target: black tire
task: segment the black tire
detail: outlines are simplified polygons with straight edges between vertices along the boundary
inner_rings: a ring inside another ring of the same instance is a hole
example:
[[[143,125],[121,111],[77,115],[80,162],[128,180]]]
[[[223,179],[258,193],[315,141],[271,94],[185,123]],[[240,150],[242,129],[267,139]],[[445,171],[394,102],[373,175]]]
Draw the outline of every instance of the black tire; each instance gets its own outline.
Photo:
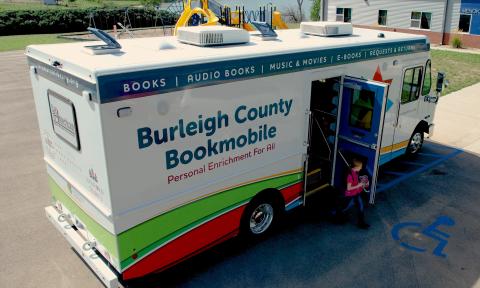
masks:
[[[251,239],[259,239],[272,232],[281,218],[283,210],[280,208],[279,201],[275,201],[275,197],[264,196],[256,197],[249,203],[244,212],[242,218],[240,227],[242,235]]]
[[[420,130],[416,129],[412,134],[409,140],[406,152],[407,155],[417,155],[421,149],[423,145],[424,139],[424,132]]]

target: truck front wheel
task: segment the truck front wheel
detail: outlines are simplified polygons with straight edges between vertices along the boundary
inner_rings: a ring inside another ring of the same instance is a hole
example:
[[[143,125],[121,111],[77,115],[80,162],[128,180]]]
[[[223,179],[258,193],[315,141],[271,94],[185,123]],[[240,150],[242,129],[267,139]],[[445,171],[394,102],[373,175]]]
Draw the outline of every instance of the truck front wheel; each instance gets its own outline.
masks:
[[[407,154],[410,155],[415,155],[421,150],[424,140],[424,134],[422,131],[416,130],[415,130],[412,135],[409,141],[407,149]]]

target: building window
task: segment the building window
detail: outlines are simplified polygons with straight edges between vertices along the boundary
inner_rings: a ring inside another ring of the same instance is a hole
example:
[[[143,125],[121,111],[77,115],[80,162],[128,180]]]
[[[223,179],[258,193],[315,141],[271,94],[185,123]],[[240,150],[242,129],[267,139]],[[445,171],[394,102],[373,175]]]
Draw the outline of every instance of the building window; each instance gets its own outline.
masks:
[[[411,102],[416,100],[419,98],[422,76],[422,67],[411,68],[406,70],[405,71],[402,89],[401,102],[403,104]]]
[[[336,8],[336,21],[341,22],[351,22],[352,9],[350,8]]]
[[[431,21],[432,13],[428,12],[421,12],[413,11],[411,14],[411,26],[412,28],[429,29],[431,28]]]
[[[379,10],[378,17],[378,25],[385,26],[387,26],[387,10]]]
[[[470,14],[460,14],[458,29],[461,32],[468,33],[470,32],[471,16]]]

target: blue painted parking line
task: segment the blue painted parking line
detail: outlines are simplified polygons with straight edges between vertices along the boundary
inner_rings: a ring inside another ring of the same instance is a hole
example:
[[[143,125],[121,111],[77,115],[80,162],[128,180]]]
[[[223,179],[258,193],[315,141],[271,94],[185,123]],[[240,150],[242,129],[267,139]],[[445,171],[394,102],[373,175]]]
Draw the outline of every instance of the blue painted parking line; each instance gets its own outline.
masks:
[[[418,154],[420,155],[435,158],[437,158],[433,161],[426,164],[416,163],[413,165],[419,167],[410,172],[402,173],[391,171],[381,171],[381,173],[393,175],[398,175],[399,177],[385,183],[379,183],[377,186],[377,192],[382,192],[413,176],[417,175],[449,159],[458,155],[464,151],[456,148],[451,148],[452,152],[445,154],[421,153]],[[402,162],[405,163],[411,164],[408,162]]]
[[[426,153],[420,152],[422,153],[418,153],[418,155],[430,157],[440,158],[444,156],[445,155],[440,154]]]
[[[403,161],[399,163],[406,165],[420,166],[424,166],[425,164],[426,163],[413,162],[409,162]]]
[[[451,146],[447,146],[433,142],[428,142],[428,147],[434,148],[434,149],[451,150],[452,148]]]
[[[406,173],[397,172],[391,171],[384,171],[381,173],[387,174],[401,176],[405,175]]]

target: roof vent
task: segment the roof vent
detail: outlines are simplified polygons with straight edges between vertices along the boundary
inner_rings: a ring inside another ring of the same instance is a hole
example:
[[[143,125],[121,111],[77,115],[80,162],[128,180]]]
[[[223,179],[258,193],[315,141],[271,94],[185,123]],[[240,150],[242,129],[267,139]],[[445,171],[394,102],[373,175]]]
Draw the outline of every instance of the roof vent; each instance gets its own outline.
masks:
[[[120,52],[121,46],[113,37],[104,31],[96,28],[88,27],[87,29],[98,38],[104,42],[104,44],[98,45],[94,45],[86,46],[84,47],[84,51],[90,54],[95,55],[112,53],[116,53]]]
[[[238,44],[245,43],[249,42],[250,38],[249,34],[246,30],[242,29],[222,26],[195,26],[193,27],[180,27],[177,32],[177,37],[180,42],[191,44],[199,46],[213,46],[233,44]]]
[[[302,22],[300,26],[301,32],[308,34],[322,36],[330,36],[351,35],[353,32],[352,23],[334,22]]]

